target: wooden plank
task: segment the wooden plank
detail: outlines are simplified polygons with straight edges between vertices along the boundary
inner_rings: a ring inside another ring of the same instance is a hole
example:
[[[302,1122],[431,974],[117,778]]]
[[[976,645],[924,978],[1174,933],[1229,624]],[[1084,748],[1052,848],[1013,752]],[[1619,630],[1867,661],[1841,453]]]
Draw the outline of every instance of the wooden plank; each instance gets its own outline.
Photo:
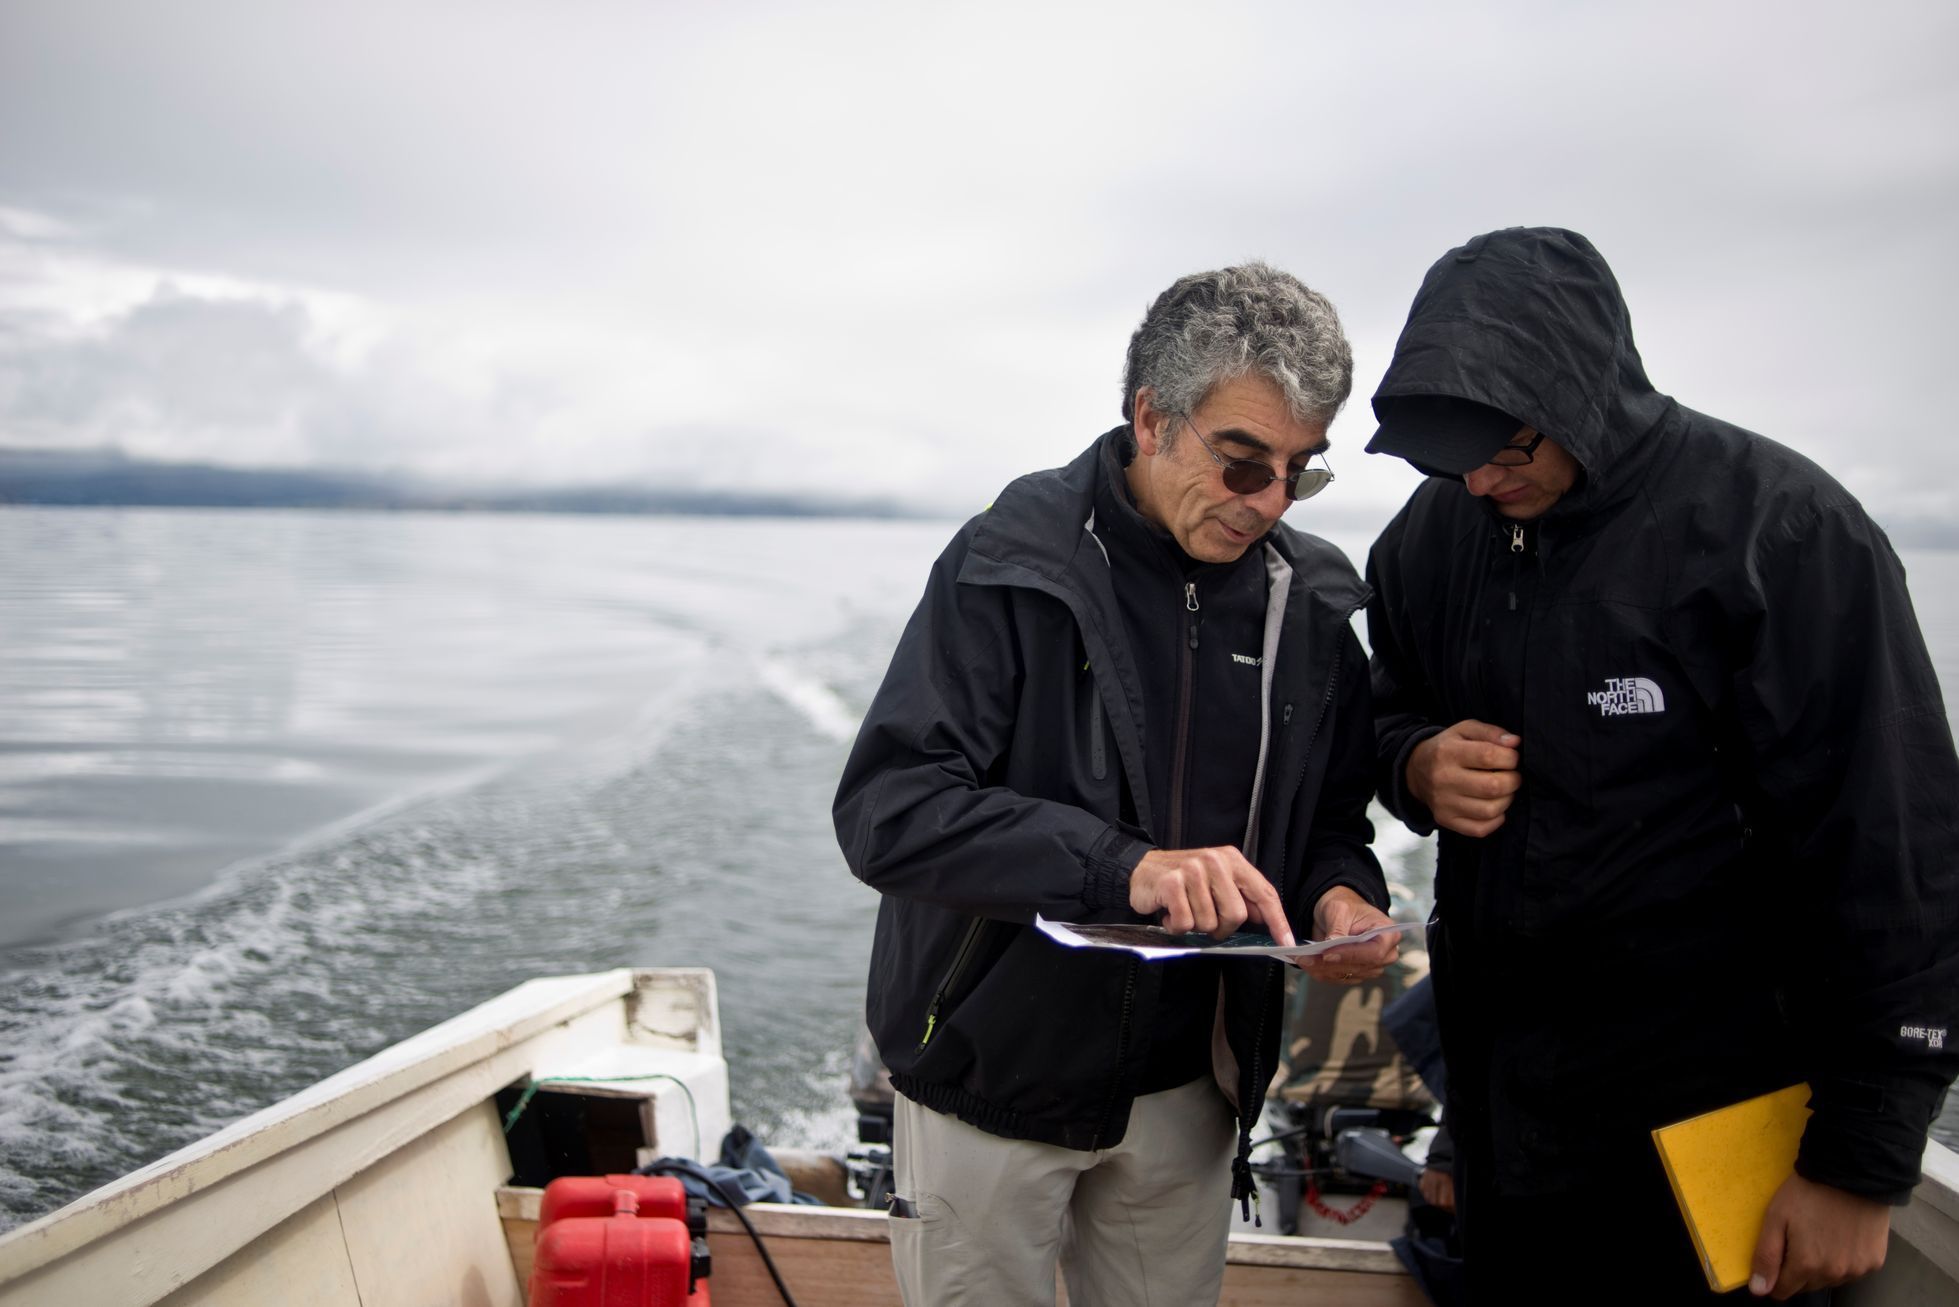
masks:
[[[284,1307],[362,1307],[344,1240],[335,1201],[329,1194],[279,1225],[264,1237],[161,1301],[157,1307],[263,1307],[274,1302]]]
[[[534,1264],[535,1220],[525,1221],[502,1216],[500,1223],[502,1227],[514,1274],[524,1300],[528,1302],[529,1281]]]
[[[542,1190],[536,1187],[501,1185],[497,1188],[495,1195],[499,1216],[507,1222],[536,1224],[540,1213]]]
[[[1343,1307],[1424,1307],[1424,1297],[1385,1245],[1362,1241],[1233,1234],[1222,1302],[1237,1307],[1296,1306],[1304,1293]],[[882,1213],[846,1208],[754,1204],[744,1209],[762,1236],[792,1292],[810,1307],[883,1307],[900,1303],[890,1264],[886,1218]],[[719,1208],[708,1211],[715,1301],[727,1307],[775,1307],[781,1298],[736,1215]],[[505,1186],[498,1191],[498,1208],[510,1240],[513,1259],[527,1254],[535,1232],[541,1190]]]
[[[754,1203],[742,1209],[765,1239],[806,1239],[849,1242],[873,1242],[888,1246],[888,1219],[883,1212],[852,1208],[830,1208],[801,1205]],[[745,1238],[745,1231],[734,1213],[722,1208],[709,1208],[708,1217],[710,1234],[728,1234]]]
[[[903,1307],[891,1265],[889,1245],[883,1239],[809,1238],[764,1235],[771,1256],[801,1307]],[[717,1307],[780,1307],[782,1300],[753,1245],[731,1217],[734,1232],[710,1231],[712,1262],[711,1293]]]
[[[799,1302],[814,1307],[901,1307],[880,1214],[795,1211],[801,1220],[782,1219],[791,1210],[759,1204],[748,1207],[784,1279]],[[1299,1264],[1272,1264],[1281,1251],[1270,1246],[1240,1249],[1234,1236],[1233,1256],[1226,1273],[1220,1307],[1293,1307],[1315,1301],[1346,1307],[1426,1307],[1426,1298],[1385,1248],[1378,1249],[1394,1269],[1346,1270],[1311,1263],[1353,1261],[1361,1250],[1302,1247],[1285,1251]],[[710,1212],[710,1239],[713,1256],[712,1294],[718,1307],[775,1307],[781,1300],[754,1246],[731,1213]],[[1267,1259],[1265,1263],[1237,1260],[1240,1252]],[[1063,1307],[1068,1301],[1064,1288],[1056,1300]]]
[[[1228,1258],[1232,1264],[1392,1275],[1404,1274],[1402,1266],[1385,1244],[1369,1241],[1234,1233],[1230,1238]],[[801,1238],[887,1242],[885,1214],[858,1209],[756,1203],[744,1209],[764,1237]],[[709,1232],[739,1233],[742,1229],[733,1214],[719,1208],[709,1211]]]
[[[473,1307],[521,1307],[522,1298],[492,1194],[511,1169],[495,1109],[485,1102],[398,1150],[340,1187],[335,1194],[363,1307],[415,1307],[435,1303],[469,1304]]]
[[[1371,1272],[1228,1264],[1219,1307],[1298,1307],[1305,1303],[1317,1303],[1335,1307],[1429,1307],[1428,1301],[1412,1277]]]

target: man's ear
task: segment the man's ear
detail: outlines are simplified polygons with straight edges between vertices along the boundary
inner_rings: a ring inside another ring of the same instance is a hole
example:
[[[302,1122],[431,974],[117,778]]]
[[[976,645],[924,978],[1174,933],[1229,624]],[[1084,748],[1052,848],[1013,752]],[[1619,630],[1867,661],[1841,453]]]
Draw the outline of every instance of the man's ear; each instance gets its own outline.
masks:
[[[1132,408],[1133,415],[1132,426],[1139,454],[1152,457],[1160,453],[1167,442],[1169,417],[1155,406],[1153,388],[1145,386],[1137,391]]]

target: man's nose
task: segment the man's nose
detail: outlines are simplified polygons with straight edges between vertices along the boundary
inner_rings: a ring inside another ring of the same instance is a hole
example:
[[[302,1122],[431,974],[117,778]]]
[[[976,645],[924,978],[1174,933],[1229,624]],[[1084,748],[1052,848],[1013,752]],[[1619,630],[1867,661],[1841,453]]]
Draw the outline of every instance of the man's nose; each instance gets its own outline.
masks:
[[[1285,481],[1275,479],[1262,489],[1246,498],[1259,514],[1269,521],[1276,522],[1292,504]]]
[[[1490,464],[1486,464],[1462,475],[1465,487],[1472,496],[1481,496],[1489,494],[1505,474],[1502,468]]]

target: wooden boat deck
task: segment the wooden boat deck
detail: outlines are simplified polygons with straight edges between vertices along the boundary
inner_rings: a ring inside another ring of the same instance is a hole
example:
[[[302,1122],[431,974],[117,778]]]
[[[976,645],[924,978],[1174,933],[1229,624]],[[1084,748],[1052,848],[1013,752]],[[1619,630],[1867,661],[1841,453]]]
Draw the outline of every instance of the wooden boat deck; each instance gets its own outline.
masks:
[[[659,1074],[642,1096],[650,1143],[668,1155],[697,1156],[728,1129],[727,1085],[713,975],[703,969],[614,972],[534,980],[0,1238],[0,1307],[44,1307],[50,1303],[180,1307],[523,1307],[538,1191],[508,1187],[511,1163],[493,1096],[508,1085],[598,1074]],[[1331,1307],[1415,1307],[1424,1300],[1383,1243],[1234,1234],[1224,1301],[1236,1307],[1311,1301]],[[755,1205],[748,1209],[803,1307],[871,1307],[896,1303],[882,1214],[852,1209]],[[1925,1182],[1894,1220],[1891,1259],[1883,1272],[1838,1297],[1852,1307],[1900,1307],[1959,1302],[1959,1157],[1934,1142],[1927,1150]],[[713,1297],[723,1307],[779,1303],[759,1258],[730,1213],[712,1212]]]

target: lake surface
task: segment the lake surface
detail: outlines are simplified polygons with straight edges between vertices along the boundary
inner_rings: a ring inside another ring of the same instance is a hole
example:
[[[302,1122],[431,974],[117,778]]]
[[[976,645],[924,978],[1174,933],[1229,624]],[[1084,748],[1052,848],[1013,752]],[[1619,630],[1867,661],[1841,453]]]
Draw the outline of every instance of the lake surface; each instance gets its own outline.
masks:
[[[644,965],[712,965],[719,978],[737,1117],[775,1143],[844,1147],[855,1122],[842,1088],[859,1014],[876,895],[850,877],[833,845],[828,802],[857,722],[951,523],[0,508],[0,1228],[25,1220],[532,975]],[[1906,554],[1922,621],[1946,686],[1959,685],[1959,555]],[[1410,912],[1426,906],[1430,847],[1381,821],[1382,856]],[[1358,560],[1368,541],[1335,537]]]

